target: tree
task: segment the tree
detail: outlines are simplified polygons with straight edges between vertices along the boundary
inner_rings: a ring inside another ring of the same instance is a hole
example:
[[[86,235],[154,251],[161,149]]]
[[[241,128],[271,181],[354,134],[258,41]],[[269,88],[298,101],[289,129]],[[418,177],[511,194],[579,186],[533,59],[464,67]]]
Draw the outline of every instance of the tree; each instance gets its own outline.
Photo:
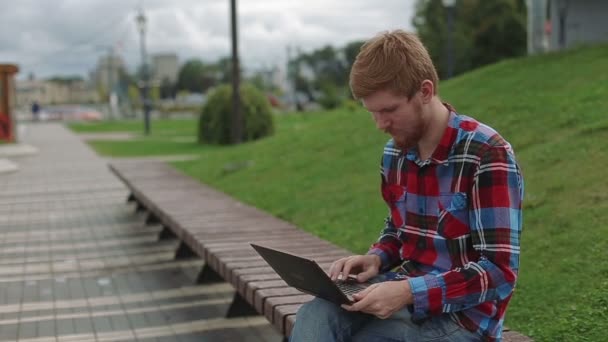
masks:
[[[54,76],[47,79],[47,81],[55,83],[64,85],[68,85],[74,83],[84,81],[84,80],[81,76],[75,75],[73,76]]]
[[[313,72],[314,76],[314,84],[317,89],[321,88],[322,84],[330,83],[339,86],[345,85],[347,78],[347,72],[344,60],[338,57],[339,52],[335,50],[332,46],[327,45],[319,49],[315,50],[308,54],[303,54],[301,57],[303,62],[309,66]]]
[[[171,98],[175,98],[176,94],[176,92],[175,85],[166,77],[162,79],[160,86],[160,98],[164,99]]]
[[[232,77],[232,57],[225,56],[221,58],[215,63],[213,67],[218,83],[222,84],[227,83],[231,83]],[[242,75],[242,69],[241,72]]]
[[[482,66],[488,64],[493,63],[505,58],[520,56],[525,54],[527,50],[527,38],[524,13],[518,11],[516,1],[506,0],[499,1],[479,1],[476,6],[477,10],[471,21],[475,28],[473,31],[472,40],[474,48],[471,58],[471,62],[474,67]]]
[[[350,71],[351,68],[361,48],[361,47],[364,43],[364,41],[354,41],[349,43],[343,48],[345,63],[346,70]]]
[[[526,8],[523,0],[495,0],[491,1],[473,0],[457,0],[455,11],[456,20],[454,30],[451,34],[454,42],[455,54],[455,66],[454,73],[457,74],[507,58],[524,55],[526,51],[527,38],[526,33]],[[441,0],[418,0],[413,24],[419,36],[427,48],[440,76],[444,75],[447,39],[448,35],[446,24],[447,13]]]
[[[365,43],[362,41],[354,41],[347,44],[342,48],[335,48],[331,45],[327,45],[307,53],[299,53],[288,62],[288,78],[298,93],[303,94],[307,97],[309,101],[317,101],[327,108],[333,108],[340,104],[347,93],[349,71],[359,52],[361,47]]]
[[[203,93],[217,84],[215,71],[212,65],[207,65],[198,59],[192,59],[185,62],[184,64],[180,69],[176,86],[176,90],[185,90],[191,92]]]

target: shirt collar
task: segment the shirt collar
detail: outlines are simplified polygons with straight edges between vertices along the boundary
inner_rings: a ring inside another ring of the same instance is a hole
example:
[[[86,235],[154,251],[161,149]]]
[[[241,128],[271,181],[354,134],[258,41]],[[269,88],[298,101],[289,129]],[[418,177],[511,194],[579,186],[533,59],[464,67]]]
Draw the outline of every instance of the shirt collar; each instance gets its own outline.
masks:
[[[416,147],[410,148],[406,153],[406,158],[411,161],[415,162],[421,166],[429,163],[438,164],[443,164],[447,165],[449,156],[452,151],[454,143],[457,137],[458,131],[459,123],[460,119],[457,114],[455,108],[448,103],[442,103],[447,107],[450,112],[447,126],[445,129],[441,139],[428,161],[421,161]]]

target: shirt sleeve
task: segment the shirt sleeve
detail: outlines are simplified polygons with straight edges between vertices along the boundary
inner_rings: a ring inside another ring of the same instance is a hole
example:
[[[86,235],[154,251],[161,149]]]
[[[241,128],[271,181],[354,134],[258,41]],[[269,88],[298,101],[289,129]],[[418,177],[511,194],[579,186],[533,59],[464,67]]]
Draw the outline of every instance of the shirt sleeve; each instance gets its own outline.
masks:
[[[408,279],[414,297],[413,310],[413,318],[422,318],[447,312],[455,312],[479,305],[484,302],[505,300],[509,298],[514,288],[519,267],[520,240],[522,221],[523,178],[509,145],[489,147],[483,154],[474,174],[470,203],[468,213],[473,247],[479,255],[478,260],[468,262],[464,266],[439,274],[432,274]]]
[[[400,250],[402,243],[398,235],[398,230],[395,225],[393,219],[393,209],[390,203],[394,201],[389,198],[391,196],[389,186],[386,181],[384,174],[384,169],[381,163],[381,191],[383,196],[389,207],[389,211],[388,215],[385,219],[383,228],[377,242],[373,244],[367,254],[378,255],[381,260],[381,265],[380,272],[385,272],[398,265],[401,261],[400,254]]]
[[[385,220],[385,225],[377,242],[373,244],[367,254],[378,255],[381,260],[381,265],[380,272],[385,272],[391,269],[400,263],[399,251],[402,243],[397,234],[397,230],[394,225],[390,213],[389,215]]]

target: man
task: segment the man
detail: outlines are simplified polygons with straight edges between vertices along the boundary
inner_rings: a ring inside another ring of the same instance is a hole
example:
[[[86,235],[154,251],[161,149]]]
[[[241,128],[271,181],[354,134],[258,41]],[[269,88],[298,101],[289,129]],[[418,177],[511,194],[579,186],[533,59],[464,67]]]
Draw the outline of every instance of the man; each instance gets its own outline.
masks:
[[[360,282],[371,280],[372,285],[354,296],[355,304],[339,306],[318,298],[306,304],[298,311],[291,341],[500,341],[506,309],[514,289],[519,265],[519,248],[522,218],[523,179],[510,145],[493,129],[455,111],[451,106],[442,102],[437,93],[438,77],[427,51],[415,35],[399,30],[378,35],[363,45],[351,70],[350,83],[352,93],[372,115],[377,127],[392,137],[385,147],[381,163],[382,195],[390,210],[380,237],[366,255],[352,256],[335,261],[328,272],[333,281],[353,273]],[[388,272],[398,266],[397,272]]]

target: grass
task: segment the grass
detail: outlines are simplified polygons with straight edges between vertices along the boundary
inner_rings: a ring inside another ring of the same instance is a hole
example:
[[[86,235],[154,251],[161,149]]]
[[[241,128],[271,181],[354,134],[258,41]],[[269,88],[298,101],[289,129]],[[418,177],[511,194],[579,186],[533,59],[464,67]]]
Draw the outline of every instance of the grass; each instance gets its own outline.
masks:
[[[200,146],[196,141],[196,133],[198,125],[197,120],[187,119],[181,120],[153,120],[151,123],[151,133],[148,137],[143,134],[143,122],[138,120],[124,121],[115,121],[78,123],[70,124],[70,128],[79,133],[96,133],[113,132],[130,133],[134,135],[134,138],[126,143],[106,140],[95,140],[90,143],[99,153],[119,157],[147,156],[181,154],[196,154],[200,152]]]
[[[75,131],[81,133],[125,132],[143,135],[143,128],[144,130],[143,120],[134,120],[126,121],[122,120],[120,121],[86,122],[82,123],[74,123],[70,124],[70,128]],[[151,120],[151,133],[157,136],[170,136],[181,135],[194,136],[197,130],[197,124],[194,120],[185,119],[181,120]]]
[[[604,98],[608,90],[608,58],[608,45],[560,53],[507,61],[475,71],[441,84],[441,96],[464,114],[470,115],[498,129],[513,145],[525,176],[526,190],[520,278],[506,321],[507,325],[540,341],[600,341],[608,334],[608,179],[603,176],[608,163],[608,101]],[[235,147],[184,146],[179,152],[170,137],[194,134],[195,123],[181,127],[166,136],[155,135],[140,142],[139,153],[200,153],[201,159],[194,161],[174,163],[179,169],[244,201],[255,205],[354,252],[365,252],[380,230],[386,209],[380,198],[378,167],[383,145],[387,138],[375,130],[369,115],[362,111],[337,111],[277,117],[277,133],[272,137],[256,142]],[[101,153],[123,155],[135,146],[128,142],[93,143]],[[229,165],[243,165],[241,169],[227,171]],[[164,131],[160,123],[154,123],[160,133]]]

